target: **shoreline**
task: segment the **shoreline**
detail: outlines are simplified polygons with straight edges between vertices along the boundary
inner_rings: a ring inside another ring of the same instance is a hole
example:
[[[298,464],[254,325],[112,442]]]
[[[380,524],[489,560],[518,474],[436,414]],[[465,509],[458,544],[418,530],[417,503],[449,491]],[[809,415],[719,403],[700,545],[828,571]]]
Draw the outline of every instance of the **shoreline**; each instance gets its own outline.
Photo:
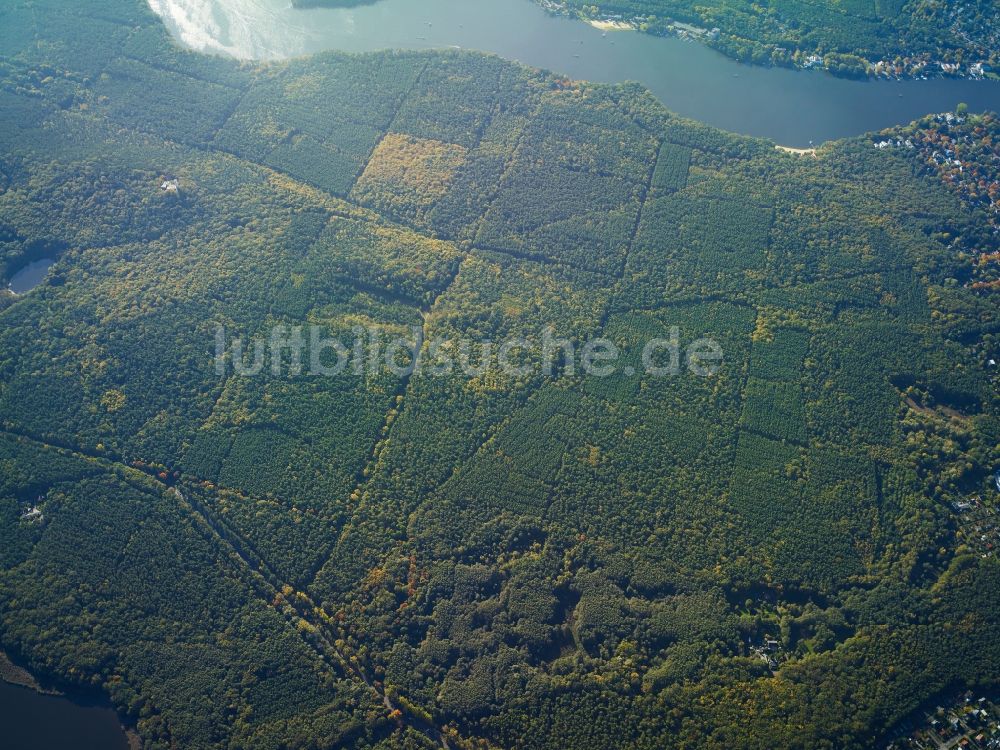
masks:
[[[815,147],[809,148],[800,148],[781,145],[776,145],[775,148],[780,151],[797,155],[808,155],[813,157],[817,157],[817,150]]]
[[[41,685],[32,673],[12,661],[6,652],[0,649],[0,681],[18,687],[28,689],[41,695],[73,701],[72,697],[66,693],[54,688],[48,688]],[[142,746],[142,741],[135,728],[127,725],[122,722],[119,714],[119,724],[126,740],[129,750],[140,750]],[[107,707],[118,715],[113,705],[107,701]]]
[[[821,71],[838,78],[863,81],[911,81],[950,78],[955,80],[992,81],[1000,80],[1000,72],[990,69],[988,61],[977,61],[965,67],[948,68],[954,63],[947,63],[929,56],[914,60],[911,70],[897,71],[888,69],[890,64],[889,60],[874,60],[864,57],[858,57],[864,64],[864,70],[854,74],[839,74],[827,65],[825,59],[816,52],[803,51],[803,59],[777,63],[743,63],[756,67],[777,67],[802,71]],[[655,36],[678,36],[699,42],[730,59],[740,61],[717,45],[708,43],[718,38],[718,30],[705,28],[667,19],[667,28],[659,30],[646,29],[639,18],[628,20],[605,18],[588,18],[581,13],[551,0],[533,0],[550,13],[580,20],[601,31],[638,31]]]
[[[628,22],[617,20],[603,20],[585,19],[585,22],[594,28],[603,31],[636,31],[637,27]]]
[[[58,690],[43,687],[29,671],[19,666],[12,661],[5,651],[0,650],[0,680],[9,684],[30,689],[40,694],[59,697],[66,697],[66,694]]]

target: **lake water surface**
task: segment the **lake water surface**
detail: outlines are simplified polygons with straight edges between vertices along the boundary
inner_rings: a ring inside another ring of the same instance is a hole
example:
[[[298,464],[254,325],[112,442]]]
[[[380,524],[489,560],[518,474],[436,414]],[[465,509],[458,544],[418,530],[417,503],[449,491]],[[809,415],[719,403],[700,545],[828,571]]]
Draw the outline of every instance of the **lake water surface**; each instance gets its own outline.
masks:
[[[31,262],[23,267],[11,277],[9,284],[10,290],[18,294],[22,294],[29,291],[39,285],[44,279],[47,274],[49,269],[55,262],[53,259],[45,258]]]
[[[927,113],[952,110],[960,102],[966,102],[972,111],[1000,110],[1000,82],[939,79],[924,81],[850,81],[819,72],[744,66],[700,44],[673,37],[662,38],[631,31],[602,32],[581,21],[549,15],[530,0],[384,0],[351,9],[293,9],[288,0],[148,0],[175,37],[192,48],[248,59],[277,59],[332,49],[359,52],[389,48],[410,49],[459,47],[485,51],[581,79],[602,82],[638,81],[649,87],[668,108],[680,114],[732,131],[771,138],[784,145],[802,146],[909,122]]]
[[[32,690],[0,681],[0,747],[8,750],[127,750],[128,744],[118,718],[111,708],[82,704],[61,696],[42,695]]]

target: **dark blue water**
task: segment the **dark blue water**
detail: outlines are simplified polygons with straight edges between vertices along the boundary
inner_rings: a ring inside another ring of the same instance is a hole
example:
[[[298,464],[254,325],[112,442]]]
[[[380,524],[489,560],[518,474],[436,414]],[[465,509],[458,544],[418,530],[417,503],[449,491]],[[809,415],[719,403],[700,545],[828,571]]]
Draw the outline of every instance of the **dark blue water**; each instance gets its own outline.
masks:
[[[43,695],[29,689],[16,686],[0,681],[0,747],[4,750],[127,750],[128,744],[115,712],[109,708],[78,703],[66,697]]]
[[[14,292],[18,294],[22,294],[29,291],[39,285],[44,279],[47,274],[50,267],[54,264],[55,260],[46,258],[31,262],[25,266],[12,276],[9,283],[9,288]]]

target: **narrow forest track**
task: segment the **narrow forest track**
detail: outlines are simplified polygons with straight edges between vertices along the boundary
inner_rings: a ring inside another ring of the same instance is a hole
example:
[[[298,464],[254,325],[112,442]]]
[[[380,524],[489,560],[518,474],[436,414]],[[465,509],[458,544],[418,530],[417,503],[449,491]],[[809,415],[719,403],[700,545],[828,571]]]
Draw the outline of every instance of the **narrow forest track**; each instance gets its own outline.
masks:
[[[403,709],[368,672],[357,657],[349,655],[337,645],[338,635],[308,594],[281,580],[263,557],[253,551],[253,546],[225,524],[221,523],[209,509],[191,494],[185,494],[180,485],[164,482],[154,474],[72,445],[47,442],[27,433],[11,429],[0,429],[1,433],[64,455],[92,462],[117,475],[127,484],[142,492],[158,491],[172,497],[198,530],[204,535],[247,575],[248,582],[258,597],[280,614],[305,643],[312,648],[329,667],[347,678],[362,682],[383,705],[399,726],[408,726],[445,750],[451,750],[449,735],[462,747],[472,746],[469,739],[460,737],[450,728],[447,734],[437,726]],[[306,638],[297,625],[304,622],[313,638]]]
[[[391,437],[393,428],[405,404],[405,398],[414,372],[419,363],[419,351],[418,360],[411,371],[401,377],[390,406],[383,418],[378,438],[365,465],[358,470],[352,495],[358,495],[360,500],[350,519],[346,521],[332,550],[313,565],[306,577],[307,582],[305,589],[313,585],[325,565],[336,556],[343,542],[348,536],[361,516],[364,505],[364,491],[375,475],[375,469],[384,448]],[[419,309],[422,321],[420,346],[430,339],[431,314],[443,296],[451,289],[461,272],[462,264],[469,258],[468,253],[462,253],[461,259],[455,266],[450,276],[430,303]]]

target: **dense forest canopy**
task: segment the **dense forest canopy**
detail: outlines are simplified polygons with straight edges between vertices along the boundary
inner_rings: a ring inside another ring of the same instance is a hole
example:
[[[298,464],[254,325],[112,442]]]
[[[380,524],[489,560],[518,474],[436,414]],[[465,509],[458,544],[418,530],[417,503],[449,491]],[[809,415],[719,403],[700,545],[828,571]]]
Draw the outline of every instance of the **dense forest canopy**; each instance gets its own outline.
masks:
[[[333,54],[257,66],[182,52],[139,0],[7,0],[0,8],[0,275],[5,279],[36,258],[56,258],[46,283],[26,295],[0,295],[0,645],[43,676],[103,691],[152,748],[865,748],[921,703],[954,686],[996,685],[1000,676],[1000,579],[995,520],[971,527],[957,510],[974,497],[995,519],[1000,436],[996,117],[955,113],[798,155],[676,117],[638,85],[590,86],[472,52]],[[384,372],[219,374],[216,327],[248,339],[278,327],[315,326],[350,341],[360,329],[479,340],[536,335],[549,326],[576,343],[601,335],[629,353],[648,338],[712,336],[725,354],[715,375],[659,378],[639,371],[598,378],[576,371],[401,377]]]

